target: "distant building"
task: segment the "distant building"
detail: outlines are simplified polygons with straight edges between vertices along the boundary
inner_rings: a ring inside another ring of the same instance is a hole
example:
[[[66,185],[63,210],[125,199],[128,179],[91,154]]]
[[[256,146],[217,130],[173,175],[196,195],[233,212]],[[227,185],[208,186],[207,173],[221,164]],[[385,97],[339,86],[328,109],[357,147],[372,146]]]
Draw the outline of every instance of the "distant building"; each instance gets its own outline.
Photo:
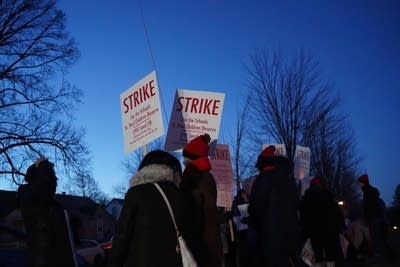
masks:
[[[62,194],[56,194],[56,200],[69,212],[71,225],[77,229],[78,238],[99,240],[97,241],[109,240],[114,235],[115,229],[116,221],[105,209],[103,205],[99,205],[89,198],[85,197]],[[19,206],[17,199],[17,193],[14,191],[8,191],[0,190],[0,211],[0,223],[11,226],[20,230],[25,231],[25,229]]]
[[[119,217],[122,209],[123,203],[124,200],[122,199],[114,198],[106,205],[106,209],[109,214],[116,220],[118,220]]]

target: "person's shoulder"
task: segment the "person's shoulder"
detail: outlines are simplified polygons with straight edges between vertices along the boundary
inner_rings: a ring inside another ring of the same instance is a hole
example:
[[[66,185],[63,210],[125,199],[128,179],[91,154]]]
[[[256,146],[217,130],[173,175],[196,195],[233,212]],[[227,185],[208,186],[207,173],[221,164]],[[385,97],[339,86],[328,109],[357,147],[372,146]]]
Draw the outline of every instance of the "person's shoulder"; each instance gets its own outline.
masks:
[[[127,191],[125,195],[125,199],[131,199],[140,198],[143,194],[147,194],[151,188],[152,187],[154,187],[154,190],[156,190],[155,186],[151,183],[147,183],[145,184],[141,184],[133,186],[130,187]]]

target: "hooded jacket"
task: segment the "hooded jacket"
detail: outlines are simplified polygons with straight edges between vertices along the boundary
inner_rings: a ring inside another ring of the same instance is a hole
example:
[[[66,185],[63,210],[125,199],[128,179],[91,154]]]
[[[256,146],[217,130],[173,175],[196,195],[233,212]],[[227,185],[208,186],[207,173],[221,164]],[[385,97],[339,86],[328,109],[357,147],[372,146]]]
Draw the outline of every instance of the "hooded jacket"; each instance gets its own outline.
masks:
[[[130,181],[130,187],[126,194],[122,210],[117,225],[117,231],[114,237],[109,266],[116,267],[128,266],[143,267],[156,267],[163,266],[170,267],[181,266],[181,260],[180,255],[176,253],[177,239],[176,232],[166,204],[161,195],[152,183],[157,182],[163,190],[169,201],[173,210],[178,228],[181,229],[182,214],[180,204],[180,198],[178,189],[175,183],[176,178],[172,169],[166,165],[158,164],[151,164],[144,167],[137,172]]]

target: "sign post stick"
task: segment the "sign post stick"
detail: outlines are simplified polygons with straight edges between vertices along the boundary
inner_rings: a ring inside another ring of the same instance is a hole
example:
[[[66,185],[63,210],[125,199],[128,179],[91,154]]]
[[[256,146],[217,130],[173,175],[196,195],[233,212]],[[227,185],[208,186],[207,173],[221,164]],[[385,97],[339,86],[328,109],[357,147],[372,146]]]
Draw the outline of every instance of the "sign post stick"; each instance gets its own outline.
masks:
[[[232,221],[230,218],[228,221],[230,233],[230,237],[232,242],[236,241],[235,240],[233,229],[233,226]],[[228,211],[232,210],[231,209],[227,207],[224,208],[226,214],[227,210]]]

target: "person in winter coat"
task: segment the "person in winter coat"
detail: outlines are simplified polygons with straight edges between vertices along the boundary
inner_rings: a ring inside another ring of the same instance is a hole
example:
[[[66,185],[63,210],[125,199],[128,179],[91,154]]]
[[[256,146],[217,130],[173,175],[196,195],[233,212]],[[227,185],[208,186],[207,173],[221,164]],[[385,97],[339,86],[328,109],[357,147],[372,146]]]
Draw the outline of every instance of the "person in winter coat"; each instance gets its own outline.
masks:
[[[222,248],[220,228],[216,203],[217,195],[216,184],[214,178],[210,172],[211,166],[208,156],[210,137],[207,133],[193,139],[183,148],[183,153],[185,168],[180,186],[184,201],[184,212],[185,218],[183,231],[186,235],[187,241],[200,267],[220,267],[223,255]]]
[[[54,198],[57,184],[57,178],[54,169],[53,163],[44,158],[40,158],[27,169],[25,180],[27,183],[20,186],[18,190],[18,195],[21,211],[28,237],[27,242],[28,267],[49,267],[56,266],[67,267],[76,266],[75,255],[73,251],[72,235],[62,207]]]
[[[167,152],[160,150],[156,150],[148,153],[144,158],[138,168],[138,172],[130,179],[130,187],[126,194],[120,216],[117,225],[116,233],[113,239],[112,249],[109,261],[109,266],[116,267],[131,266],[140,267],[157,267],[162,266],[173,267],[182,265],[181,259],[177,245],[178,243],[175,229],[167,206],[162,196],[153,183],[157,183],[163,190],[171,205],[178,228],[181,229],[182,215],[180,196],[177,185],[178,185],[181,177],[181,166],[179,161],[172,155]]]
[[[233,221],[235,222],[234,226],[235,234],[236,256],[237,264],[238,267],[252,266],[252,257],[250,257],[250,249],[248,237],[248,217],[246,205],[248,205],[249,201],[249,197],[243,189],[239,189],[237,193],[233,200],[232,205],[232,213]]]
[[[363,210],[363,216],[366,223],[370,231],[371,240],[372,244],[373,256],[375,261],[380,261],[387,257],[389,252],[387,241],[387,225],[385,213],[385,204],[381,198],[378,189],[370,185],[369,181],[369,177],[366,173],[357,178],[363,192],[363,198],[362,202]]]
[[[262,151],[258,157],[256,165],[259,171],[252,187],[248,211],[249,211],[249,227],[255,230],[258,239],[257,266],[280,267],[292,266],[298,246],[297,199],[297,193],[294,179],[290,176],[291,170],[288,159],[284,157],[275,155],[276,150],[275,146],[268,146]]]
[[[320,177],[316,177],[311,180],[309,189],[307,189],[301,201],[299,211],[300,209],[301,220],[305,237],[309,237],[314,252],[315,264],[312,266],[325,266],[332,267],[343,260],[343,255],[341,251],[339,235],[344,229],[344,219],[340,209],[332,195],[322,184],[322,180]]]

